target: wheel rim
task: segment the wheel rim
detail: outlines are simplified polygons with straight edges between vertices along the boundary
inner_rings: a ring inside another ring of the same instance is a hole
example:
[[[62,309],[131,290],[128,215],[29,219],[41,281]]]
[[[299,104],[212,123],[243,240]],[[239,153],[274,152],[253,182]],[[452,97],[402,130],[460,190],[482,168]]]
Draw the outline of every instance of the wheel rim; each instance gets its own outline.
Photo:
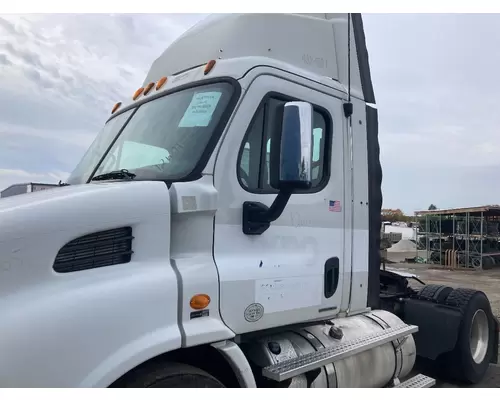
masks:
[[[477,310],[473,317],[472,322],[470,333],[470,347],[471,355],[475,363],[480,364],[484,359],[486,355],[488,347],[489,335],[489,327],[487,315],[482,309]]]

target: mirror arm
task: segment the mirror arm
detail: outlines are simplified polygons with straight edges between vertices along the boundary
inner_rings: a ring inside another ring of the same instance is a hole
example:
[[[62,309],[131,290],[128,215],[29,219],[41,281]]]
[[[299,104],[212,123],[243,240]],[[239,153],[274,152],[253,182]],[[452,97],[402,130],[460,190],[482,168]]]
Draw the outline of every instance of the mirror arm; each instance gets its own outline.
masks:
[[[260,235],[266,231],[270,227],[270,223],[278,219],[284,210],[292,194],[292,190],[280,190],[270,207],[269,207],[262,203],[247,201],[243,203],[243,223],[242,225],[243,233],[247,235]]]
[[[265,214],[266,215],[261,217],[265,219],[270,222],[273,222],[279,218],[284,210],[291,196],[292,192],[291,190],[280,190],[277,196]]]

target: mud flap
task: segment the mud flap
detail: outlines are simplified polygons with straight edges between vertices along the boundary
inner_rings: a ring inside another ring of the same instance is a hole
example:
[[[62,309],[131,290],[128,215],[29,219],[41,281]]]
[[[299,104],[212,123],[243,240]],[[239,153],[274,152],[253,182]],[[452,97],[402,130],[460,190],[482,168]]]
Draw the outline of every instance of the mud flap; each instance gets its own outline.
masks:
[[[404,322],[413,325],[417,325],[419,328],[418,332],[414,334],[414,338],[416,345],[417,355],[432,360],[436,360],[439,355],[453,350],[457,342],[460,324],[462,316],[459,310],[451,307],[430,302],[413,299],[407,299],[404,303]]]

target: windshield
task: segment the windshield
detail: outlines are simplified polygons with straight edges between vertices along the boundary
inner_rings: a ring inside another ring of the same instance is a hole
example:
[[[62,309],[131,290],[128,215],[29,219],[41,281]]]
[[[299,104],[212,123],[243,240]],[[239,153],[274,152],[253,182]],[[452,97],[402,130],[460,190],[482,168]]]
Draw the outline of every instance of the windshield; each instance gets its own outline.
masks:
[[[75,184],[86,183],[97,165],[122,127],[133,112],[133,110],[129,110],[106,123],[93,142],[68,179],[68,183]]]
[[[198,164],[210,142],[233,93],[233,86],[225,81],[213,84],[195,87],[170,94],[145,103],[137,108],[129,110],[108,121],[68,180],[69,184],[86,183],[90,177],[124,169],[135,174],[137,179],[160,180],[178,180],[189,176]],[[96,172],[92,173],[98,165]]]

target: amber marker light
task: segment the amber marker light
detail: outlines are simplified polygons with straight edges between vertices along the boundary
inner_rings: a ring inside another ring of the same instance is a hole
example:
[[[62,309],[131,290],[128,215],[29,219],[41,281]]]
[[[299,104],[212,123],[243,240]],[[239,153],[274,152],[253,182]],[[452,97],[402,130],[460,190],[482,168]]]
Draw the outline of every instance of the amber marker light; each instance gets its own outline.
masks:
[[[117,102],[113,107],[111,113],[112,114],[114,114],[120,107],[122,103],[121,102]]]
[[[153,82],[149,83],[145,88],[143,94],[145,97],[148,94],[155,85]]]
[[[191,308],[197,310],[201,310],[207,307],[210,303],[210,298],[208,295],[204,294],[199,294],[195,295],[191,298],[190,303]]]
[[[156,90],[160,90],[167,82],[168,77],[163,77],[159,79],[156,85]]]
[[[210,60],[205,66],[204,71],[204,75],[206,75],[212,70],[216,63],[216,61],[214,60]]]
[[[133,96],[133,100],[135,100],[143,93],[144,89],[144,87],[140,87],[142,88],[137,89]]]

